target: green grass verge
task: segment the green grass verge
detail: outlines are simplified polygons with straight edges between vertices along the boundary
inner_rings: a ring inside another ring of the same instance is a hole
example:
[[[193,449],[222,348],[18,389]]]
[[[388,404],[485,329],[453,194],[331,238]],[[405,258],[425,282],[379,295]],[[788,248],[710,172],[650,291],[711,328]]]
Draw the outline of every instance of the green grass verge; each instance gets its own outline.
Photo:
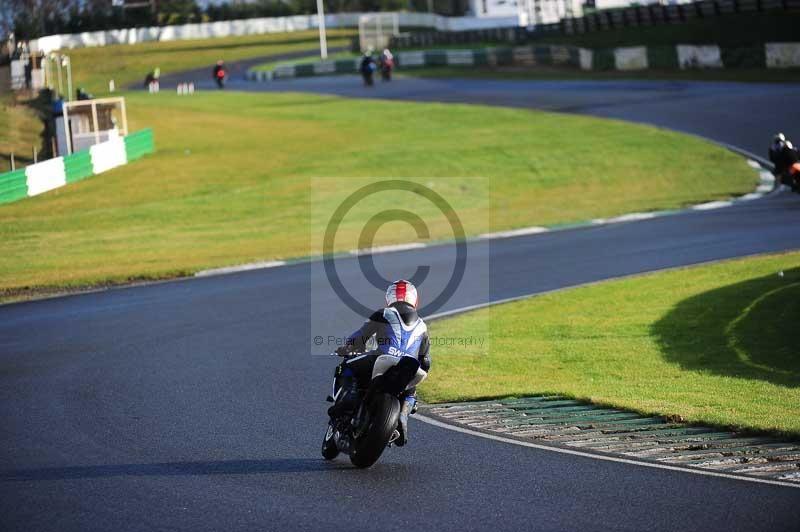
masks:
[[[585,71],[578,68],[536,65],[538,66],[512,66],[498,67],[484,66],[436,67],[413,69],[398,69],[397,75],[403,77],[436,78],[498,79],[507,80],[668,80],[713,81],[766,82],[800,82],[800,68],[780,69],[707,69],[677,70],[651,69],[639,71],[628,71],[600,70]]]
[[[127,94],[131,130],[153,126],[158,153],[107,173],[21,202],[0,206],[0,297],[9,298],[27,294],[25,287],[73,286],[177,275],[211,267],[268,259],[306,256],[320,250],[310,240],[318,243],[323,221],[314,220],[309,209],[312,177],[328,177],[327,188],[315,187],[315,196],[332,204],[361,182],[379,177],[418,177],[447,191],[469,234],[540,224],[568,222],[643,210],[671,208],[751,191],[757,176],[741,158],[707,142],[657,128],[587,117],[478,106],[355,100],[303,94],[208,93],[185,97],[172,94]],[[344,226],[337,241],[338,249],[354,249],[364,220],[356,219]],[[378,244],[415,240],[416,235],[407,230],[379,234]],[[475,191],[464,179],[477,176],[488,179],[489,191]],[[431,239],[451,237],[448,224],[432,225]],[[572,149],[576,135],[583,139],[582,158],[574,159]],[[652,174],[653,161],[658,161],[658,175]]]
[[[143,81],[146,74],[159,66],[162,75],[206,66],[210,69],[217,60],[233,61],[274,54],[319,49],[319,36],[316,30],[212,39],[159,42],[75,49],[65,51],[71,58],[75,87],[83,87],[96,96],[104,94],[108,91],[108,81],[113,78],[118,88],[131,83]],[[348,45],[355,31],[346,29],[328,31],[328,45],[332,47]]]
[[[662,414],[689,421],[800,436],[800,343],[796,328],[800,316],[800,252],[751,258],[646,275],[553,293],[430,324],[432,337],[467,337],[485,333],[486,343],[463,348],[440,348],[433,351],[434,371],[421,392],[426,401],[438,402],[547,393],[558,393],[646,413]]]

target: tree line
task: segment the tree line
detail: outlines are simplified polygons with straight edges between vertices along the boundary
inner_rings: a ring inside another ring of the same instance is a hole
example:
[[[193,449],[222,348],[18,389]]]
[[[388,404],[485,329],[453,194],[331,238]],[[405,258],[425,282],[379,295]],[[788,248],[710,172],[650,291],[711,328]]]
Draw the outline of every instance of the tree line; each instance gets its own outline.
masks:
[[[158,0],[154,11],[150,7],[124,8],[111,0],[2,0],[0,10],[0,35],[13,31],[17,40],[27,40],[50,34],[96,31],[130,27],[158,26],[226,20],[311,14],[316,13],[316,0],[256,0],[245,2],[210,4],[203,8],[194,0]],[[428,11],[428,0],[324,0],[326,11],[331,13],[342,12],[394,11],[400,10],[417,11]],[[436,0],[433,4],[434,10],[442,14],[462,14],[466,4],[466,0]]]

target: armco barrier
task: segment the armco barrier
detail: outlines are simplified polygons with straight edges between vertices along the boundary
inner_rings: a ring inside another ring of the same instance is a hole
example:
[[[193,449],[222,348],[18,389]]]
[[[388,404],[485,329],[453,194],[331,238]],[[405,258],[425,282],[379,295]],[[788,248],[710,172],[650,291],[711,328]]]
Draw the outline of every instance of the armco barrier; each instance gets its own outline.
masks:
[[[477,49],[442,49],[411,51],[401,51],[395,54],[397,66],[406,69],[420,67],[455,66],[552,65],[568,65],[587,70],[618,70],[716,68],[773,68],[800,67],[800,43],[767,43],[761,46],[731,48],[714,45],[683,45],[648,47],[642,46],[598,49],[594,50],[558,45],[532,45],[512,47],[497,47]],[[340,73],[358,74],[360,59],[348,59],[331,62],[280,65],[272,71],[249,70],[247,76],[250,81],[267,81],[272,79]]]
[[[446,66],[533,64],[556,64],[580,66],[581,62],[579,49],[574,47],[537,45],[509,48],[497,47],[499,48],[443,50],[445,49],[402,52],[395,54],[395,60],[398,67],[403,68]],[[359,72],[360,58],[324,62],[280,65],[269,71],[251,69],[247,74],[247,78],[252,81],[266,81],[277,79],[318,75],[343,74],[354,74]]]
[[[88,149],[66,156],[53,158],[12,172],[0,174],[0,204],[8,203],[49,191],[127,163],[154,151],[154,146],[152,130],[148,128],[125,136],[94,145]]]

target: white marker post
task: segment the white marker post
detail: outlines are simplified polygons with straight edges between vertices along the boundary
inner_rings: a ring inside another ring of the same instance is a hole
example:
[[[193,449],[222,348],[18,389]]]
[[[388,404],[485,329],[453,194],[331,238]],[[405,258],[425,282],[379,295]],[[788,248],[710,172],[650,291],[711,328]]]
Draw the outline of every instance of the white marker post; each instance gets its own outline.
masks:
[[[319,24],[320,53],[323,60],[328,58],[326,35],[325,22],[323,0],[317,0],[317,4]]]

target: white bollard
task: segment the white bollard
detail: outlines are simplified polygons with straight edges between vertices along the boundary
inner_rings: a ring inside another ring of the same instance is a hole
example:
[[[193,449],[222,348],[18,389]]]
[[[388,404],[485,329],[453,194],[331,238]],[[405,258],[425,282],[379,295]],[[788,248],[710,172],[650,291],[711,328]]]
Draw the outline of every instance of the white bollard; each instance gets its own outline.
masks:
[[[109,85],[109,92],[111,93],[115,92],[115,82],[112,78],[109,82],[108,87]]]

